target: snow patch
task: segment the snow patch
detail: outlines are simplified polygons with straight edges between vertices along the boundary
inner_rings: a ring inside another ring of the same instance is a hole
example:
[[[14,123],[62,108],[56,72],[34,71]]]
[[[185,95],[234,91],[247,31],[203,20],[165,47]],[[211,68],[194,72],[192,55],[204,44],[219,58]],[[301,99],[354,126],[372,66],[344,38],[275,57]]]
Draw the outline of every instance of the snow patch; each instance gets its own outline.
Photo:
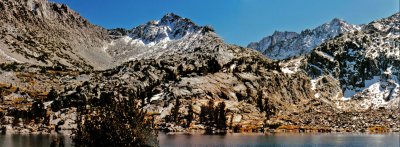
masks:
[[[374,86],[373,85],[380,82],[380,76],[375,76],[370,80],[365,80],[365,88],[361,88],[355,87],[357,88],[350,87],[352,88],[346,88],[343,95],[344,95],[343,98],[344,100],[348,100],[352,97],[357,93],[363,91],[365,89],[369,89],[371,87],[373,90],[374,88]]]
[[[281,69],[282,71],[283,72],[288,74],[292,74],[295,73],[295,72],[286,67],[285,67]]]
[[[160,93],[155,95],[150,98],[150,102],[154,101],[159,100],[162,98],[163,93]]]
[[[319,79],[320,78],[311,80],[311,85],[312,85],[311,89],[314,90],[316,90],[316,85]]]
[[[319,98],[320,96],[320,94],[318,93],[316,93],[314,94],[315,98]]]
[[[54,101],[50,101],[42,103],[44,104],[45,109],[49,108],[49,107],[53,102]]]
[[[301,61],[304,59],[300,57],[300,58],[293,59],[288,61],[284,63],[281,63],[282,69],[281,67],[281,71],[288,74],[292,74],[298,72],[299,70],[301,65]]]
[[[330,55],[324,52],[316,50],[315,52],[319,55],[325,58],[326,59],[327,59],[332,62],[336,61],[335,60],[334,57],[333,57]]]

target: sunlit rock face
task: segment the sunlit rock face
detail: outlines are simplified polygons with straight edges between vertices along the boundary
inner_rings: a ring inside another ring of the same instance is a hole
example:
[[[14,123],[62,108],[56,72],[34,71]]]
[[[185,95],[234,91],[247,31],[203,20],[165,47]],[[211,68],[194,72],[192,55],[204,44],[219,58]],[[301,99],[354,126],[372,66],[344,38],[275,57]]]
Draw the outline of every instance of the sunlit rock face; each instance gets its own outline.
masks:
[[[70,9],[66,5],[49,2],[45,0],[9,0],[0,2],[0,28],[1,32],[0,45],[0,62],[14,62],[27,63],[45,66],[55,66],[60,65],[77,68],[82,68],[86,69],[107,67],[111,58],[101,49],[106,45],[109,40],[107,30],[91,24],[77,13]]]

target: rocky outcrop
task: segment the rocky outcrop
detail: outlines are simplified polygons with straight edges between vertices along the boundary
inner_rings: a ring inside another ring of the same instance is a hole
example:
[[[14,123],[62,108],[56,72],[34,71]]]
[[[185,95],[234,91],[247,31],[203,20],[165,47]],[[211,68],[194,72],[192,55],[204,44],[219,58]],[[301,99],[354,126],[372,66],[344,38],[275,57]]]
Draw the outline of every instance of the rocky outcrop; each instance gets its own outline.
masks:
[[[399,37],[398,29],[400,25],[396,22],[399,18],[399,13],[387,18],[367,24],[361,31],[346,34],[325,43],[315,49],[308,58],[307,70],[312,77],[329,76],[335,79],[328,83],[340,82],[341,92],[336,91],[332,93],[336,98],[350,100],[341,104],[341,108],[352,103],[350,108],[357,109],[366,109],[384,107],[390,107],[394,108],[398,106],[399,96],[399,78],[400,52],[397,44]]]
[[[261,127],[265,117],[265,112],[260,109],[260,107],[264,108],[266,101],[270,102],[269,106],[277,110],[284,110],[293,111],[297,109],[296,104],[300,104],[304,103],[313,97],[311,89],[311,84],[308,77],[304,74],[283,75],[279,70],[278,65],[264,58],[259,53],[246,49],[234,46],[219,44],[218,52],[213,48],[201,48],[192,53],[180,54],[179,56],[166,54],[155,60],[148,60],[132,61],[116,68],[105,72],[97,79],[102,81],[98,83],[114,83],[103,85],[109,85],[111,90],[120,80],[124,88],[118,89],[124,89],[136,94],[135,99],[141,99],[146,106],[149,112],[155,113],[159,113],[158,121],[166,124],[165,120],[171,114],[171,110],[175,104],[175,98],[180,98],[180,106],[181,118],[184,119],[184,115],[187,111],[188,105],[193,104],[195,108],[199,108],[202,104],[206,104],[208,100],[223,101],[227,104],[228,116],[232,115],[237,117],[234,122],[234,125],[247,126],[250,124],[258,124],[252,127]],[[238,106],[245,107],[242,109]],[[199,111],[195,111],[199,115]]]
[[[46,0],[8,0],[0,2],[0,25],[1,23],[0,31],[1,35],[0,42],[0,61],[4,62],[11,61],[13,62],[28,63],[45,66],[55,66],[60,65],[77,68],[102,68],[107,67],[110,61],[110,57],[102,50],[104,45],[108,42],[109,38],[106,30],[100,27],[91,24],[77,13],[67,7],[66,5],[49,2]]]

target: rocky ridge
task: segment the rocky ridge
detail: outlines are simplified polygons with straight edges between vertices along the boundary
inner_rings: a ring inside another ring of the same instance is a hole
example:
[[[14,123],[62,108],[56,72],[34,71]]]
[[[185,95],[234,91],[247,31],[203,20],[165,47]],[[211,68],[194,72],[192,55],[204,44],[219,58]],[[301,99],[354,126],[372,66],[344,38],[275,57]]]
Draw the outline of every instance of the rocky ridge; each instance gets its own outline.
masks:
[[[27,63],[45,66],[62,66],[87,69],[107,67],[111,59],[109,55],[102,51],[103,46],[109,41],[107,30],[89,23],[86,19],[82,18],[79,14],[68,8],[66,5],[49,2],[46,0],[7,0],[0,2],[0,31],[1,35],[0,42],[0,62],[14,62]]]
[[[346,107],[358,109],[367,109],[383,107],[390,107],[394,108],[398,107],[399,101],[399,62],[400,56],[399,43],[399,12],[389,17],[365,25],[363,29],[354,33],[348,33],[329,41],[314,49],[307,59],[307,69],[312,77],[317,81],[324,77],[331,77],[333,81],[340,85],[337,92],[330,94],[330,99],[337,99],[346,100],[341,107]],[[316,87],[320,87],[317,83]]]
[[[295,32],[282,32],[276,31],[270,36],[264,37],[260,42],[252,42],[246,47],[258,50],[265,55],[270,58],[279,60],[286,59],[291,57],[304,55],[310,53],[314,48],[323,43],[341,34],[348,32],[353,32],[361,29],[360,26],[350,24],[340,19],[336,18],[312,30],[308,29],[304,30],[300,34]]]

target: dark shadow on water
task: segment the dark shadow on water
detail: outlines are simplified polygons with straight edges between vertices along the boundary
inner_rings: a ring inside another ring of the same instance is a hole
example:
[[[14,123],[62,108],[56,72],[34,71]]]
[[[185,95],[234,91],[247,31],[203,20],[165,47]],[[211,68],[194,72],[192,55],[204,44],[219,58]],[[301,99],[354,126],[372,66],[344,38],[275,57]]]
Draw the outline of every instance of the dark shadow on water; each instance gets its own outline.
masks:
[[[72,147],[72,141],[69,136],[57,135],[26,135],[18,134],[10,135],[12,134],[7,134],[5,135],[0,135],[0,147],[48,147],[52,145],[52,142],[54,142],[53,145],[55,147]]]
[[[172,135],[164,133],[160,133],[158,138],[162,147],[167,146],[167,147],[182,146],[291,146],[295,147],[306,146],[342,146],[353,147],[376,146],[383,147],[390,146],[400,147],[400,133],[382,134],[281,134],[279,133],[270,135],[260,134],[251,134],[229,133],[225,135],[212,135],[196,134],[188,135],[190,134]],[[64,139],[64,147],[72,147],[72,142],[69,136],[39,135],[0,135],[0,147],[48,147],[55,140],[59,140],[56,145],[60,146],[60,141]]]

